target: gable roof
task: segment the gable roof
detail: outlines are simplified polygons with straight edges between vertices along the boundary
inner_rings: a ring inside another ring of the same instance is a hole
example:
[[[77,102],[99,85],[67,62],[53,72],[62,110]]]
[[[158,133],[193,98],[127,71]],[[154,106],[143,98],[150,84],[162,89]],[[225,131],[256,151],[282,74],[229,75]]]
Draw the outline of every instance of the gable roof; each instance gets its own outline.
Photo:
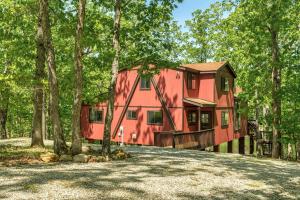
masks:
[[[225,66],[230,70],[235,78],[237,77],[236,73],[235,72],[231,66],[228,61],[224,61],[220,62],[213,62],[203,63],[187,64],[183,64],[180,66],[186,69],[188,69],[195,70],[201,72],[211,72],[215,73],[216,72],[220,69]]]
[[[185,64],[181,64],[177,69],[183,69],[195,71],[204,72],[208,72],[215,73],[223,67],[226,66],[235,78],[237,77],[237,76],[234,70],[228,61],[222,61],[218,62],[211,62],[203,63]],[[130,69],[123,69],[119,70],[119,72],[125,70],[137,70],[141,68],[141,64]],[[151,64],[149,65],[149,69],[155,69],[156,67],[155,65]],[[171,68],[169,69],[174,69],[176,70],[176,68]],[[169,67],[165,67],[163,68],[167,68]]]

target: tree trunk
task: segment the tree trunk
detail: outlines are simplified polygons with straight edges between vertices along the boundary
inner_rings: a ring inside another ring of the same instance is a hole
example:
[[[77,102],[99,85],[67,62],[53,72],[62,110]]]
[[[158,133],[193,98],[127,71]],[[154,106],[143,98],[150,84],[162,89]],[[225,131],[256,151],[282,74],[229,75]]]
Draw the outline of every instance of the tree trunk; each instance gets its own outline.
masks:
[[[42,10],[42,26],[44,38],[44,44],[46,52],[46,56],[48,68],[49,87],[50,91],[49,101],[51,112],[51,116],[50,114],[52,125],[53,130],[54,148],[54,152],[57,154],[62,154],[67,153],[67,146],[64,137],[62,129],[61,124],[59,113],[59,95],[58,82],[56,72],[55,55],[54,48],[52,42],[52,38],[50,24],[49,15],[48,8],[49,10],[48,4],[48,0],[39,0],[40,6]]]
[[[37,54],[36,59],[36,65],[34,81],[35,81],[34,90],[34,106],[33,121],[32,126],[33,124],[31,146],[44,146],[43,139],[43,95],[44,91],[43,82],[42,83],[44,76],[45,78],[45,50],[43,40],[42,19],[42,9],[40,6],[39,10],[38,21],[37,31],[36,44],[36,50]]]
[[[6,108],[2,109],[0,109],[0,135],[1,139],[7,139],[6,123],[7,119],[7,115],[8,109]]]
[[[300,142],[299,140],[296,144],[296,160],[300,160]]]
[[[113,41],[113,45],[115,53],[114,59],[112,65],[111,74],[111,78],[109,90],[110,95],[109,97],[107,110],[105,120],[104,136],[103,138],[102,153],[103,155],[108,156],[111,152],[110,146],[111,134],[111,125],[113,118],[114,103],[116,82],[118,74],[119,67],[120,47],[120,30],[121,8],[121,0],[115,0],[115,9],[114,26]]]
[[[281,137],[280,127],[281,121],[281,98],[280,94],[281,84],[281,71],[279,59],[279,55],[278,36],[278,31],[273,27],[271,27],[270,31],[272,39],[272,104],[273,118],[272,122],[273,126],[273,130],[272,151],[272,158],[279,158],[281,154],[281,145],[280,141]]]
[[[46,96],[45,89],[43,93],[43,97],[42,112],[42,135],[45,141],[46,139],[47,141],[47,131],[46,133],[47,128],[46,123],[47,125],[46,121],[47,123],[46,118]]]
[[[82,87],[83,82],[82,71],[83,64],[82,63],[82,47],[83,29],[84,25],[85,9],[86,0],[79,0],[78,5],[78,17],[76,34],[75,41],[74,64],[75,73],[74,86],[74,100],[73,104],[72,123],[72,147],[71,147],[73,155],[80,154],[82,150],[81,136],[80,123],[80,116],[82,100]]]

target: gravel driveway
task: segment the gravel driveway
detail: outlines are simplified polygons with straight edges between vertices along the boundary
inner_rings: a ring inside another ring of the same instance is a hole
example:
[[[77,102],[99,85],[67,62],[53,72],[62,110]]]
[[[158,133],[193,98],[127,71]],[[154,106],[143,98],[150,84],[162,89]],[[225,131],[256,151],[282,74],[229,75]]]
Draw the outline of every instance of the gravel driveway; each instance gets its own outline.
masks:
[[[127,160],[102,163],[76,164],[78,163],[31,165],[26,165],[15,167],[0,167],[0,199],[98,199],[205,199],[300,199],[300,164],[283,161],[274,161],[266,159],[259,159],[233,154],[219,154],[190,150],[179,150],[150,147],[125,147],[126,151],[131,152],[134,157]],[[29,139],[14,139],[16,140],[0,141],[0,145],[9,142],[13,144],[20,143],[24,145],[29,145]]]

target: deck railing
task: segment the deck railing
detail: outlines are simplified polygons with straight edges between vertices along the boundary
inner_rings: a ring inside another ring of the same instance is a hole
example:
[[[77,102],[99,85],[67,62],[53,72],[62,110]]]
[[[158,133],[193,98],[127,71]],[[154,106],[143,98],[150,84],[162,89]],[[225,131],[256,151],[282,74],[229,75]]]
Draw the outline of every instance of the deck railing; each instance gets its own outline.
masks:
[[[173,148],[184,149],[195,149],[195,148],[199,149],[203,149],[207,147],[215,145],[214,144],[214,129],[209,129],[205,130],[190,132],[156,132],[155,135],[155,140],[154,142],[156,146],[160,146],[163,147],[168,146],[172,146]]]

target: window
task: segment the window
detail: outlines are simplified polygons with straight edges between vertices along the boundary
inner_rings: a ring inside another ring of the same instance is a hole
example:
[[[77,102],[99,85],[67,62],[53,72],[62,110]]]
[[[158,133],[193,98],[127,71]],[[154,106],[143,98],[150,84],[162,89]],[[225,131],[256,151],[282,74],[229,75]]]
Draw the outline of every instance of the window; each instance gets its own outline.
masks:
[[[222,77],[221,78],[221,90],[223,91],[227,91],[225,92],[229,91],[229,82],[228,78]]]
[[[228,126],[229,112],[227,111],[222,111],[221,116],[221,123],[222,127],[227,127]]]
[[[189,124],[193,124],[197,123],[197,111],[189,111],[188,114],[188,122]]]
[[[127,113],[127,119],[132,120],[136,120],[137,118],[137,112],[133,110],[128,110]]]
[[[99,110],[95,108],[90,108],[89,111],[89,122],[92,123],[102,123],[103,121],[103,110]]]
[[[212,129],[212,112],[210,111],[203,111],[205,112],[201,112],[201,129],[204,130],[208,129]]]
[[[202,113],[201,116],[201,123],[206,124],[210,123],[209,122],[209,114],[207,113]]]
[[[148,111],[147,114],[147,123],[150,124],[155,124],[162,125],[163,121],[163,116],[162,111]]]
[[[196,89],[196,74],[189,72],[187,74],[187,85],[188,89]]]
[[[141,82],[140,89],[145,90],[150,90],[150,78],[148,77],[141,77]]]

